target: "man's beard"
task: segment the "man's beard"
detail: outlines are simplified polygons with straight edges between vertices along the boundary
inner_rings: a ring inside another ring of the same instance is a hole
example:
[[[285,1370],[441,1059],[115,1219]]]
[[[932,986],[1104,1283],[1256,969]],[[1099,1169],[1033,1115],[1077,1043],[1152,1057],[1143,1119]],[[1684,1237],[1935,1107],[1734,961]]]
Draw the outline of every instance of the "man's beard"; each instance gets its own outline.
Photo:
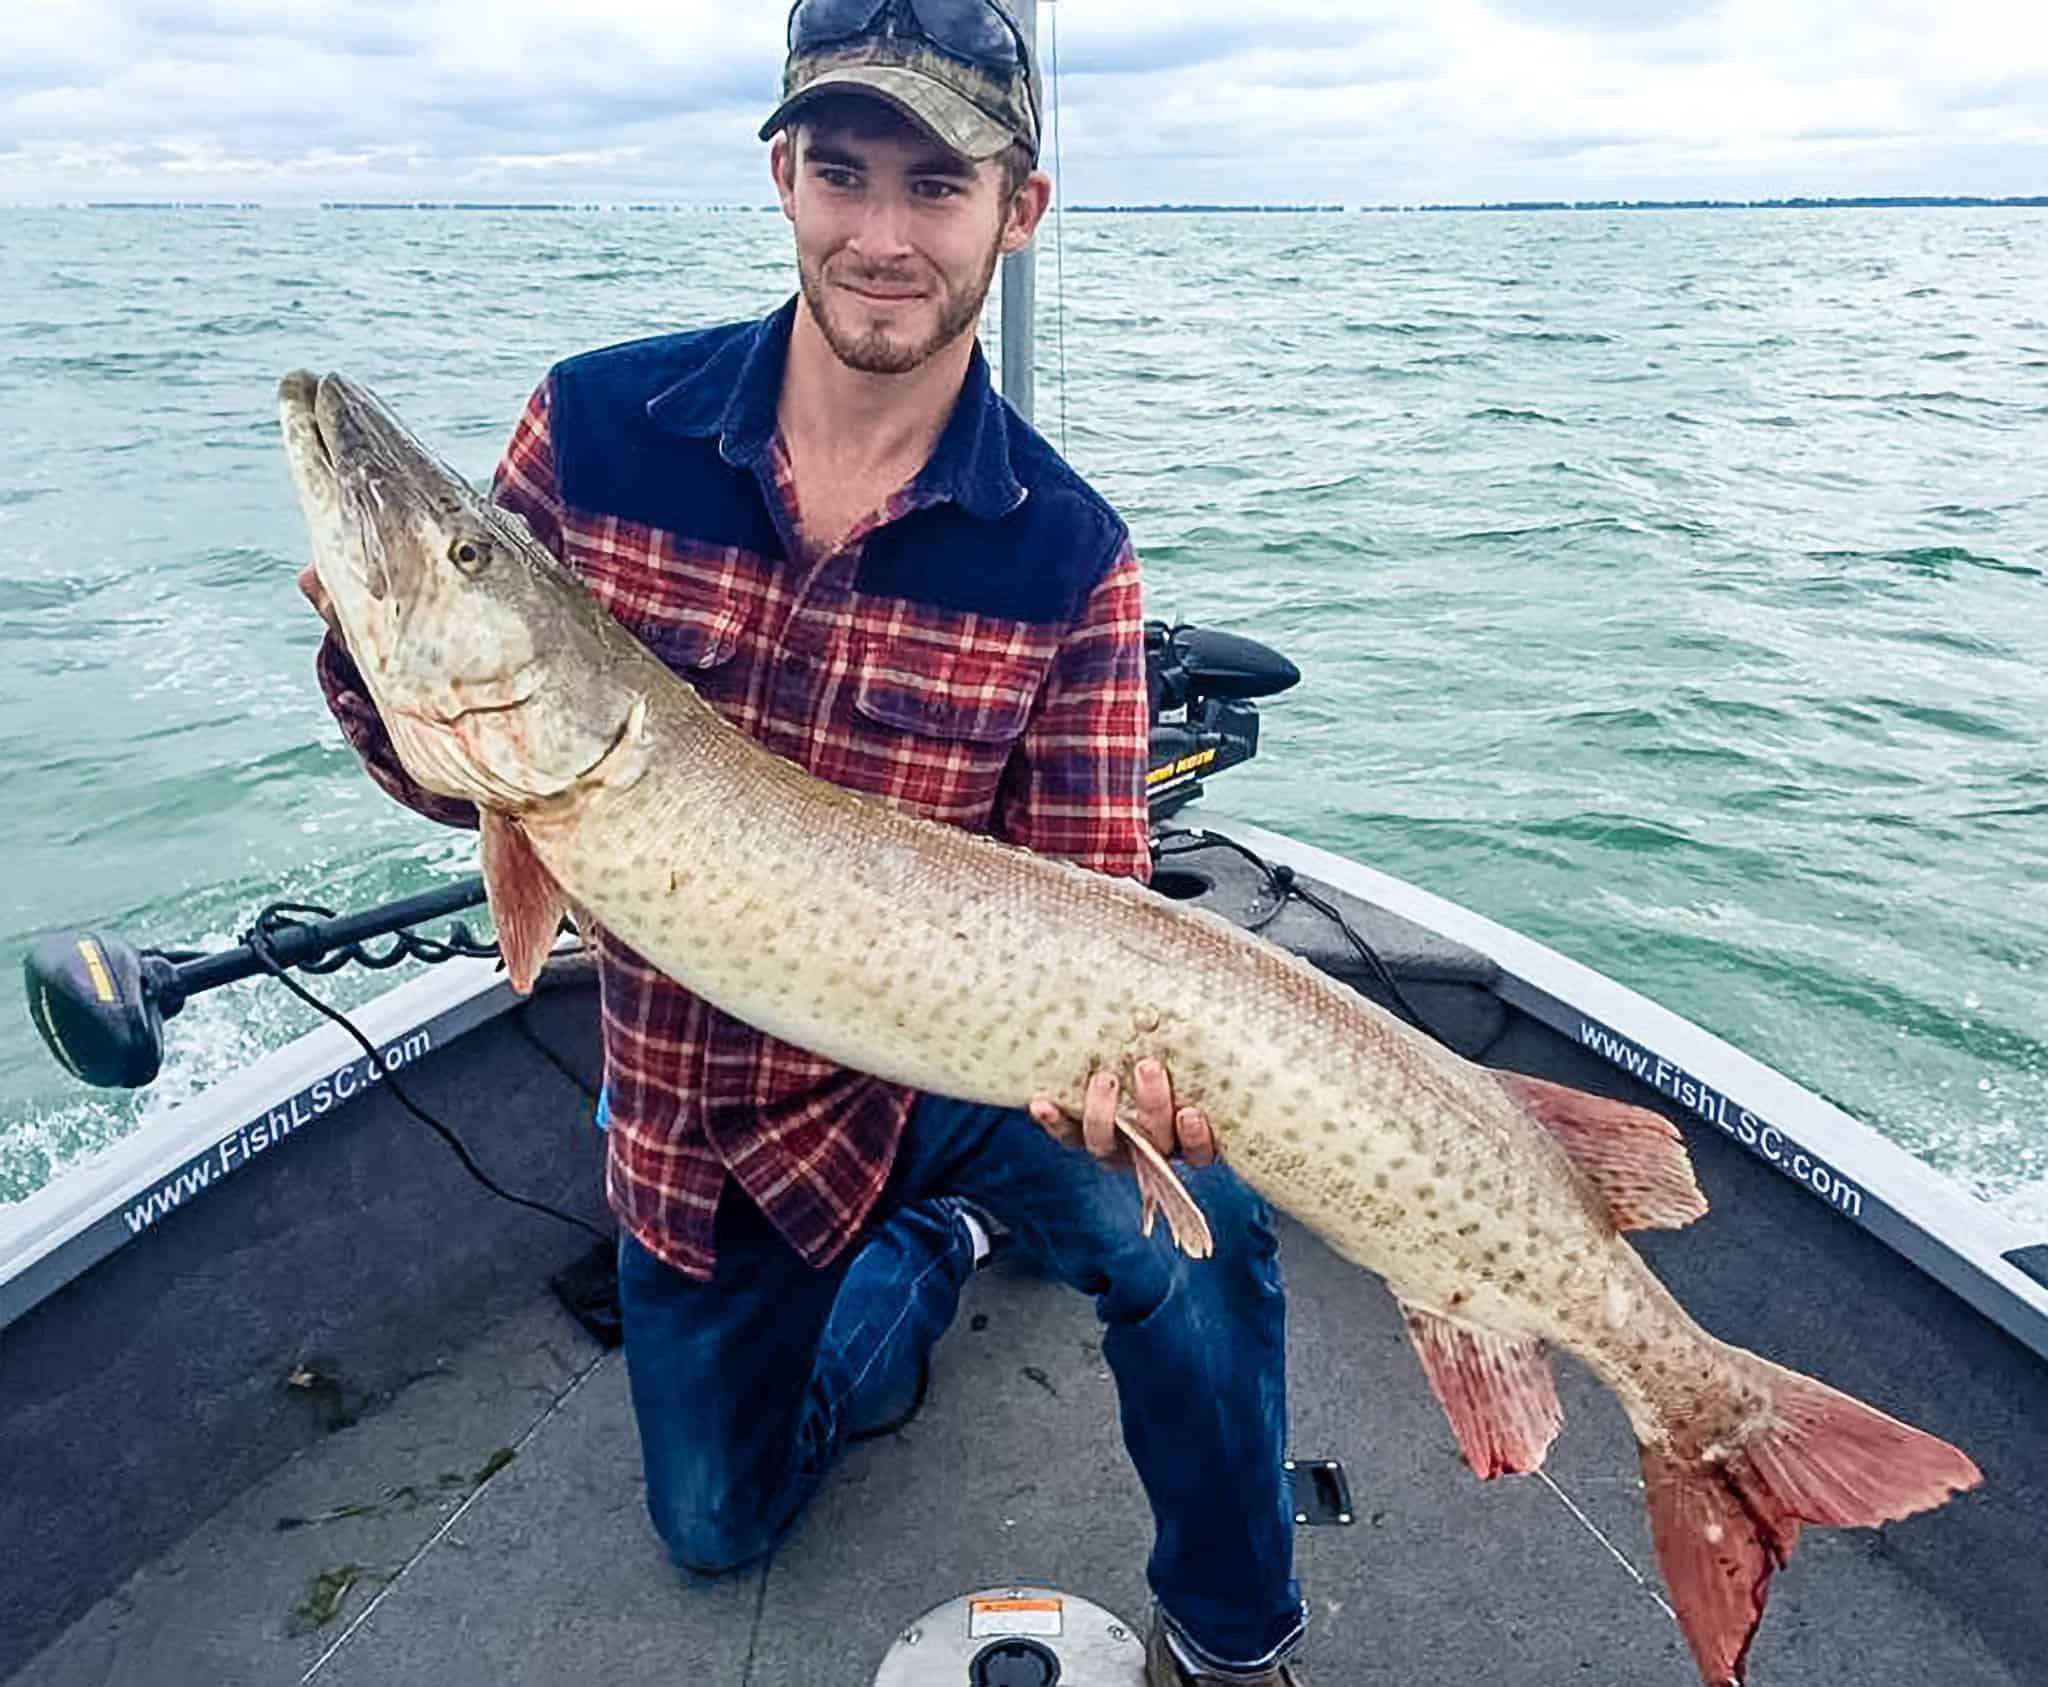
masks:
[[[1000,238],[991,245],[976,285],[957,292],[942,293],[940,319],[928,338],[907,342],[893,338],[887,329],[877,329],[862,335],[849,334],[834,320],[822,265],[799,261],[801,287],[809,309],[835,355],[848,367],[862,373],[896,375],[914,371],[973,325],[978,319],[992,283],[1001,248]],[[856,273],[850,279],[899,286],[900,278]]]

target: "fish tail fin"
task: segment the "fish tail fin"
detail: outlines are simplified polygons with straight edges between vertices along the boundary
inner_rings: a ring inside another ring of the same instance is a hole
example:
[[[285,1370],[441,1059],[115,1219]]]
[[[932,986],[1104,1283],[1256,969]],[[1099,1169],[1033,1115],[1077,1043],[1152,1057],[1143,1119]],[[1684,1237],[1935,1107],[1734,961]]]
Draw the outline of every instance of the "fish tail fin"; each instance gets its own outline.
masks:
[[[1431,1387],[1445,1411],[1466,1462],[1481,1480],[1538,1470],[1561,1426],[1562,1413],[1547,1352],[1540,1340],[1514,1338],[1463,1324],[1435,1312],[1402,1302],[1403,1319]]]
[[[1687,1458],[1668,1447],[1643,1446],[1641,1460],[1655,1548],[1682,1630],[1707,1684],[1740,1684],[1773,1574],[1787,1562],[1804,1522],[1830,1526],[1873,1526],[1931,1508],[1982,1480],[1976,1465],[1958,1449],[1810,1378],[1744,1354],[1770,1389],[1773,1404],[1764,1427],[1751,1431],[1731,1453]]]

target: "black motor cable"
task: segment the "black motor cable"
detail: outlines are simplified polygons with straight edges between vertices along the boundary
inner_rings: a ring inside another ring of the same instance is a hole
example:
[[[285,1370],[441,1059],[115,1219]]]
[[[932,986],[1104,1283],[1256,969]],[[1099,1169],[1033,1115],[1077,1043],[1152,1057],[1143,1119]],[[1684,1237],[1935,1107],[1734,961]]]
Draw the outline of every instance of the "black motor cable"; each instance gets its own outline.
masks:
[[[375,1046],[347,1015],[315,996],[295,979],[277,957],[273,944],[277,932],[305,913],[333,919],[333,912],[310,905],[282,903],[266,908],[241,940],[272,976],[303,1001],[347,1032],[364,1050],[374,1069],[383,1069]],[[615,1238],[579,1216],[505,1189],[484,1171],[455,1132],[416,1103],[388,1070],[382,1070],[381,1083],[404,1109],[443,1139],[475,1181],[499,1198],[581,1229],[608,1246]],[[447,959],[459,954],[477,958],[497,958],[497,946],[478,944],[459,924],[445,944],[402,932],[395,952],[379,958],[341,956],[305,970],[332,971],[352,957],[376,970],[396,964],[403,950],[422,960]]]
[[[1238,840],[1206,829],[1166,828],[1154,834],[1164,847],[1168,840],[1191,840],[1178,848],[1160,847],[1156,853],[1163,859],[1195,854],[1212,847],[1228,848],[1246,859],[1264,875],[1275,900],[1274,906],[1243,929],[1260,932],[1282,913],[1290,900],[1300,901],[1330,920],[1355,950],[1372,980],[1386,993],[1395,1012],[1417,1030],[1468,1059],[1480,1060],[1498,1038],[1474,1055],[1457,1049],[1416,1010],[1384,961],[1335,905],[1302,885],[1294,869],[1285,863],[1270,863]]]

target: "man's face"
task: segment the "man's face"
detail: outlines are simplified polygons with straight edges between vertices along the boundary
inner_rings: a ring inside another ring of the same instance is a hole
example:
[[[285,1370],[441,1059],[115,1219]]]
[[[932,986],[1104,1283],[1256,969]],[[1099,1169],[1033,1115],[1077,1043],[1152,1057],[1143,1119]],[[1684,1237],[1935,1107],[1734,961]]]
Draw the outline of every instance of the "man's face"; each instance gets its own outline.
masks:
[[[778,137],[772,161],[785,212],[794,225],[802,294],[836,356],[850,368],[875,374],[903,374],[915,369],[974,328],[1001,255],[1024,246],[1037,220],[1034,186],[1006,204],[999,164],[966,162],[905,123],[861,131],[805,125]]]

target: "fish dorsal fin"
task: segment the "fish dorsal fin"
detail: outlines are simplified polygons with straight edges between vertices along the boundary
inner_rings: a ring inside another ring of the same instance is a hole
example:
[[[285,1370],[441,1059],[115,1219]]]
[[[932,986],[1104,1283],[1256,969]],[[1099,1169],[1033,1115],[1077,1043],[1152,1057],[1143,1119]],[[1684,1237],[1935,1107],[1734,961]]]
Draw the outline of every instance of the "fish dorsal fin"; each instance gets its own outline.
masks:
[[[540,860],[517,822],[486,810],[481,817],[481,861],[489,902],[497,929],[499,944],[513,988],[522,995],[530,992],[551,951],[568,905],[564,893]]]
[[[1401,1305],[1407,1330],[1435,1395],[1445,1411],[1466,1462],[1481,1480],[1538,1470],[1561,1425],[1562,1412],[1546,1350],[1540,1340],[1513,1338],[1470,1326],[1404,1301]]]
[[[1680,1133],[1667,1119],[1653,1111],[1525,1075],[1496,1071],[1495,1076],[1512,1099],[1561,1144],[1577,1170],[1605,1202],[1617,1230],[1680,1229],[1708,1211]]]

